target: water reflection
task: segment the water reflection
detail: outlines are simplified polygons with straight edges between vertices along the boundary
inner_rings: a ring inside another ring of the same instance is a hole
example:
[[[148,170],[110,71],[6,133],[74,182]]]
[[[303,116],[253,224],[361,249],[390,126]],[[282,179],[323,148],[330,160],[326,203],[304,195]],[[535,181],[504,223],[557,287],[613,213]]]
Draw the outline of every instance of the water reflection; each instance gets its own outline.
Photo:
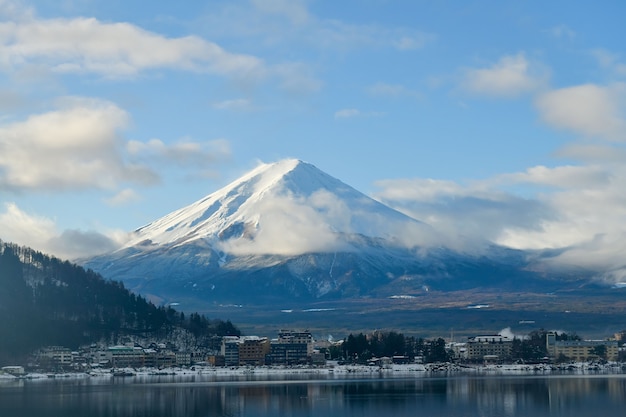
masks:
[[[626,393],[626,377],[621,375],[605,376],[497,377],[454,377],[450,378],[319,380],[314,381],[242,380],[218,381],[199,378],[176,381],[165,378],[137,383],[131,379],[110,381],[89,379],[60,381],[23,381],[13,384],[0,384],[0,417],[57,416],[61,417],[86,416],[184,416],[188,417],[227,416],[371,416],[390,415],[397,417],[419,414],[424,415],[473,416],[586,416],[600,412],[621,414]]]

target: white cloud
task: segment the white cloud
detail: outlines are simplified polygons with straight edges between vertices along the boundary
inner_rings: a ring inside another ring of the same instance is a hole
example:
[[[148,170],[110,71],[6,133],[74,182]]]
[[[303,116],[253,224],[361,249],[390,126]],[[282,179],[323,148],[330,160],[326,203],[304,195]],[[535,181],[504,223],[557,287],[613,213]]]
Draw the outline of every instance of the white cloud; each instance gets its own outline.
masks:
[[[254,77],[265,72],[263,62],[254,56],[230,53],[213,43],[194,36],[175,38],[169,38],[147,31],[128,23],[104,23],[92,18],[75,18],[73,19],[29,19],[0,22],[0,65],[7,70],[19,70],[27,65],[38,64],[60,73],[93,73],[108,77],[132,76],[142,71],[157,68],[172,68],[213,73],[238,77]]]
[[[529,62],[523,53],[519,53],[516,55],[504,56],[495,64],[488,68],[472,69],[466,69],[462,86],[468,91],[477,94],[482,94],[497,97],[513,97],[525,93],[535,91],[545,83],[547,79],[547,73],[536,64],[534,65]]]
[[[53,236],[57,233],[55,223],[50,219],[38,216],[32,216],[19,209],[15,203],[7,203],[4,207],[4,211],[0,213],[0,223],[2,231],[2,239],[6,241],[11,241],[18,244],[31,246],[37,248],[42,246]]]
[[[308,49],[315,48],[324,52],[360,48],[384,48],[406,51],[424,48],[437,40],[436,34],[405,27],[389,28],[372,24],[352,24],[335,19],[323,19],[316,16],[307,8],[307,2],[300,0],[251,0],[250,5],[240,5],[227,2],[221,9],[213,9],[211,13],[203,18],[204,26],[209,33],[217,37],[236,37],[253,39],[256,44],[261,43],[272,46],[295,42],[307,44]]]
[[[377,191],[373,196],[386,204],[412,217],[430,225],[445,238],[445,246],[467,252],[479,252],[487,247],[490,242],[496,241],[508,227],[517,227],[527,230],[535,230],[541,227],[541,222],[554,216],[552,210],[540,201],[521,198],[489,187],[480,181],[467,186],[452,181],[417,179],[384,180],[376,182]]]
[[[422,94],[416,91],[410,89],[403,85],[399,84],[391,84],[379,82],[375,84],[368,87],[367,92],[372,95],[377,96],[400,97],[406,97],[421,98]]]
[[[587,163],[622,163],[626,164],[626,149],[623,147],[619,147],[614,144],[611,146],[604,144],[588,144],[574,143],[563,146],[555,152],[555,156],[563,158],[570,158]]]
[[[354,250],[353,244],[359,244],[359,236],[380,236],[391,240],[395,243],[410,248],[417,248],[437,246],[443,242],[441,235],[428,226],[397,214],[389,216],[373,214],[370,205],[371,201],[362,204],[344,200],[328,190],[320,189],[313,192],[307,197],[298,197],[291,194],[279,194],[261,200],[251,217],[246,218],[246,229],[244,237],[239,236],[220,242],[218,247],[225,252],[239,255],[264,254],[292,255],[317,252],[348,251]]]
[[[113,196],[104,200],[107,205],[114,206],[120,206],[128,204],[134,202],[139,201],[141,198],[137,192],[129,188],[127,188],[122,190]]]
[[[310,18],[305,2],[301,0],[251,0],[251,4],[259,10],[264,13],[272,14],[286,17],[292,24],[299,25],[307,23]]]
[[[325,217],[312,206],[302,201],[289,197],[276,196],[270,199],[264,199],[259,208],[259,212],[264,214],[257,222],[257,226],[252,239],[231,239],[220,244],[222,251],[238,255],[257,254],[269,254],[290,255],[317,252],[326,252],[335,250],[346,249],[346,245],[340,241],[326,221]]]
[[[147,163],[151,162],[166,163],[173,164],[184,167],[188,167],[191,165],[205,167],[229,158],[231,153],[230,149],[229,142],[223,139],[211,140],[202,142],[194,141],[187,139],[182,139],[172,144],[167,144],[159,139],[152,139],[147,142],[142,142],[134,140],[129,141],[126,146],[128,153],[132,156]]]
[[[318,91],[323,87],[323,82],[315,77],[312,70],[308,65],[301,63],[284,63],[276,65],[271,68],[271,72],[276,75],[277,75],[280,80],[280,87],[288,93],[303,94],[313,93]]]
[[[0,230],[2,230],[2,240],[33,248],[60,258],[73,260],[81,257],[85,257],[110,251],[118,247],[126,234],[118,231],[112,231],[107,235],[94,231],[68,230],[60,232],[53,220],[48,218],[29,214],[23,211],[13,203],[7,203],[0,215]]]
[[[535,260],[537,269],[569,269],[584,268],[594,271],[603,279],[613,282],[626,282],[626,260],[622,257],[626,246],[626,196],[623,191],[626,187],[626,154],[621,147],[580,145],[568,147],[562,151],[565,156],[576,159],[576,155],[583,155],[582,160],[591,163],[587,165],[567,165],[554,167],[536,166],[522,172],[510,173],[464,184],[448,181],[421,179],[388,180],[375,183],[379,189],[375,197],[393,207],[433,226],[435,230],[447,236],[450,247],[461,250],[479,250],[486,247],[488,241],[516,249],[553,250],[551,257],[540,257]],[[522,198],[504,190],[518,188],[521,183],[530,197]]]
[[[119,182],[129,181],[150,185],[158,180],[157,175],[144,166],[125,163],[122,146],[123,142],[119,132],[127,126],[129,119],[125,112],[110,102],[79,98],[68,98],[59,102],[56,110],[30,116],[26,120],[0,125],[0,188],[27,190],[53,190],[99,188],[115,188]]]
[[[567,26],[567,25],[562,24],[552,27],[549,31],[552,35],[558,38],[565,38],[572,39],[576,37],[576,32]]]
[[[436,36],[432,34],[426,33],[417,33],[407,36],[402,36],[398,39],[393,42],[393,44],[397,49],[402,50],[411,50],[422,49],[430,43],[436,40]]]
[[[335,112],[334,116],[336,119],[340,119],[351,118],[359,116],[361,113],[358,109],[350,108],[344,108],[346,109],[342,109]]]
[[[566,188],[582,188],[599,187],[609,182],[611,178],[611,173],[605,168],[598,166],[587,165],[589,166],[560,166],[552,168],[541,166],[537,166],[529,168],[524,172],[500,175],[489,181],[496,183],[500,182],[509,184],[514,183],[527,183],[542,186],[546,186]]]
[[[556,128],[568,130],[580,135],[618,141],[626,140],[626,83],[617,83],[607,86],[600,86],[593,84],[588,84],[558,89],[541,94],[536,100],[536,106],[543,120],[548,124]]]
[[[626,63],[620,62],[620,55],[612,52],[605,49],[599,48],[591,51],[591,54],[595,57],[598,62],[600,66],[606,69],[619,76],[626,76]]]
[[[308,65],[300,62],[284,62],[271,65],[256,56],[228,51],[217,44],[197,36],[167,37],[129,23],[110,23],[87,17],[48,19],[39,18],[31,11],[20,13],[5,13],[15,17],[0,23],[0,69],[15,76],[22,76],[26,73],[48,73],[93,74],[107,78],[117,79],[134,77],[143,72],[161,69],[169,69],[214,74],[231,78],[246,88],[267,79],[276,80],[281,88],[291,93],[308,93],[318,91],[322,85]],[[290,1],[271,0],[255,2],[263,14],[288,16],[297,21],[306,15],[306,7]],[[226,30],[230,32],[235,29],[232,24]],[[224,24],[222,15],[217,26]],[[250,7],[241,13],[249,15]]]
[[[238,99],[231,99],[213,103],[212,106],[214,109],[223,110],[244,111],[247,110],[251,110],[253,107],[251,100],[247,99],[240,98]]]

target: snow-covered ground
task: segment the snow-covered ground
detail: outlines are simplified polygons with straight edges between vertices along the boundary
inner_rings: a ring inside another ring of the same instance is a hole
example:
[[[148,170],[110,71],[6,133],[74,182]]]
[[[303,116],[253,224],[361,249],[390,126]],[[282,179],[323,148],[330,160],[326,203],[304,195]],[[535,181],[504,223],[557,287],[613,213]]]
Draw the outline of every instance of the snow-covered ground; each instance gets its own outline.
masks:
[[[626,373],[626,367],[618,363],[597,364],[583,363],[576,363],[561,365],[526,365],[522,364],[508,365],[460,365],[444,363],[442,364],[416,364],[377,366],[355,365],[333,365],[322,367],[297,366],[293,367],[268,366],[250,367],[211,367],[199,366],[188,368],[173,367],[164,369],[144,368],[101,369],[83,373],[66,373],[56,374],[30,373],[20,378],[31,379],[96,378],[106,379],[113,378],[125,378],[137,382],[148,381],[157,376],[176,376],[180,377],[191,376],[215,377],[216,379],[253,376],[262,379],[266,377],[276,380],[282,376],[291,380],[300,378],[307,379],[317,376],[324,379],[333,378],[345,378],[358,376],[395,377],[421,377],[438,376],[452,374],[487,375],[591,374]],[[6,374],[0,374],[0,382],[14,381],[19,378]]]

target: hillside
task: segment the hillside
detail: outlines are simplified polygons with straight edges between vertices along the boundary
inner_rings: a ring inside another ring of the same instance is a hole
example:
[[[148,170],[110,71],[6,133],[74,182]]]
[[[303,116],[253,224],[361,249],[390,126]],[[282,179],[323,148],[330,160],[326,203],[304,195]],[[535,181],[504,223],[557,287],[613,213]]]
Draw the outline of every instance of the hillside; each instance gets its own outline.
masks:
[[[125,336],[151,337],[165,340],[182,331],[194,337],[198,343],[212,335],[239,334],[238,330],[229,321],[209,320],[198,314],[183,315],[170,307],[157,307],[143,297],[130,292],[121,282],[104,280],[99,274],[66,261],[45,255],[34,250],[0,241],[0,360],[1,364],[12,358],[21,357],[42,346],[51,345],[60,345],[74,348],[80,345],[100,341],[114,342]]]

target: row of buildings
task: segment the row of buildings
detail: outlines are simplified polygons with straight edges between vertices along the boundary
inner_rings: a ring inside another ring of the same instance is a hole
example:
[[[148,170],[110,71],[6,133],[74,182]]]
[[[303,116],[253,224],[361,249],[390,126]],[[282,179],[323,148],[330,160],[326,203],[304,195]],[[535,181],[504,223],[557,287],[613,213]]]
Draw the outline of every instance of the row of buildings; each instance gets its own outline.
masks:
[[[586,361],[602,359],[610,361],[617,361],[619,356],[619,345],[617,340],[557,340],[557,333],[551,332],[546,334],[546,350],[549,357],[554,360],[568,360],[581,362]],[[471,361],[491,362],[495,363],[505,361],[512,357],[513,339],[502,335],[471,336],[466,343],[450,343],[449,348],[454,354],[456,358]]]
[[[236,366],[283,365],[291,365],[308,364],[323,365],[327,361],[324,354],[314,351],[313,346],[313,339],[311,333],[307,331],[300,332],[289,330],[281,330],[276,340],[270,340],[265,337],[252,336],[236,337],[223,337],[220,355],[209,359],[214,366]]]
[[[314,350],[312,334],[308,331],[281,330],[276,339],[271,340],[266,337],[251,336],[235,337],[227,336],[222,339],[220,352],[203,350],[196,352],[181,351],[164,343],[153,343],[147,348],[131,343],[103,348],[94,345],[76,352],[64,347],[52,346],[42,349],[33,358],[40,368],[49,370],[62,369],[80,369],[98,367],[123,368],[129,367],[136,368],[148,367],[155,368],[162,368],[176,366],[188,366],[199,363],[207,363],[214,366],[239,366],[325,364],[325,355]]]
[[[74,369],[100,367],[122,368],[127,367],[149,367],[160,368],[174,366],[188,366],[192,364],[193,354],[189,352],[182,352],[168,348],[164,343],[146,348],[133,345],[120,345],[110,346],[104,349],[95,347],[87,348],[80,351],[72,351],[66,347],[52,346],[41,349],[35,356],[35,360],[43,369]]]
[[[314,349],[314,339],[309,331],[280,330],[276,339],[256,336],[227,336],[222,338],[221,344],[213,347],[217,350],[192,352],[181,351],[167,344],[153,343],[146,348],[133,344],[119,345],[102,348],[95,346],[76,352],[63,347],[50,347],[40,350],[34,359],[42,369],[73,369],[78,370],[96,367],[125,368],[188,366],[203,363],[214,366],[307,365],[324,365],[326,361],[325,354]],[[589,361],[600,359],[611,361],[617,361],[619,357],[619,342],[615,340],[557,340],[557,333],[547,333],[545,350],[549,360]],[[452,353],[455,359],[473,362],[498,363],[509,361],[513,357],[514,339],[501,335],[482,335],[468,338],[466,343],[448,343],[446,349]],[[392,358],[394,363],[407,362],[409,357]]]

